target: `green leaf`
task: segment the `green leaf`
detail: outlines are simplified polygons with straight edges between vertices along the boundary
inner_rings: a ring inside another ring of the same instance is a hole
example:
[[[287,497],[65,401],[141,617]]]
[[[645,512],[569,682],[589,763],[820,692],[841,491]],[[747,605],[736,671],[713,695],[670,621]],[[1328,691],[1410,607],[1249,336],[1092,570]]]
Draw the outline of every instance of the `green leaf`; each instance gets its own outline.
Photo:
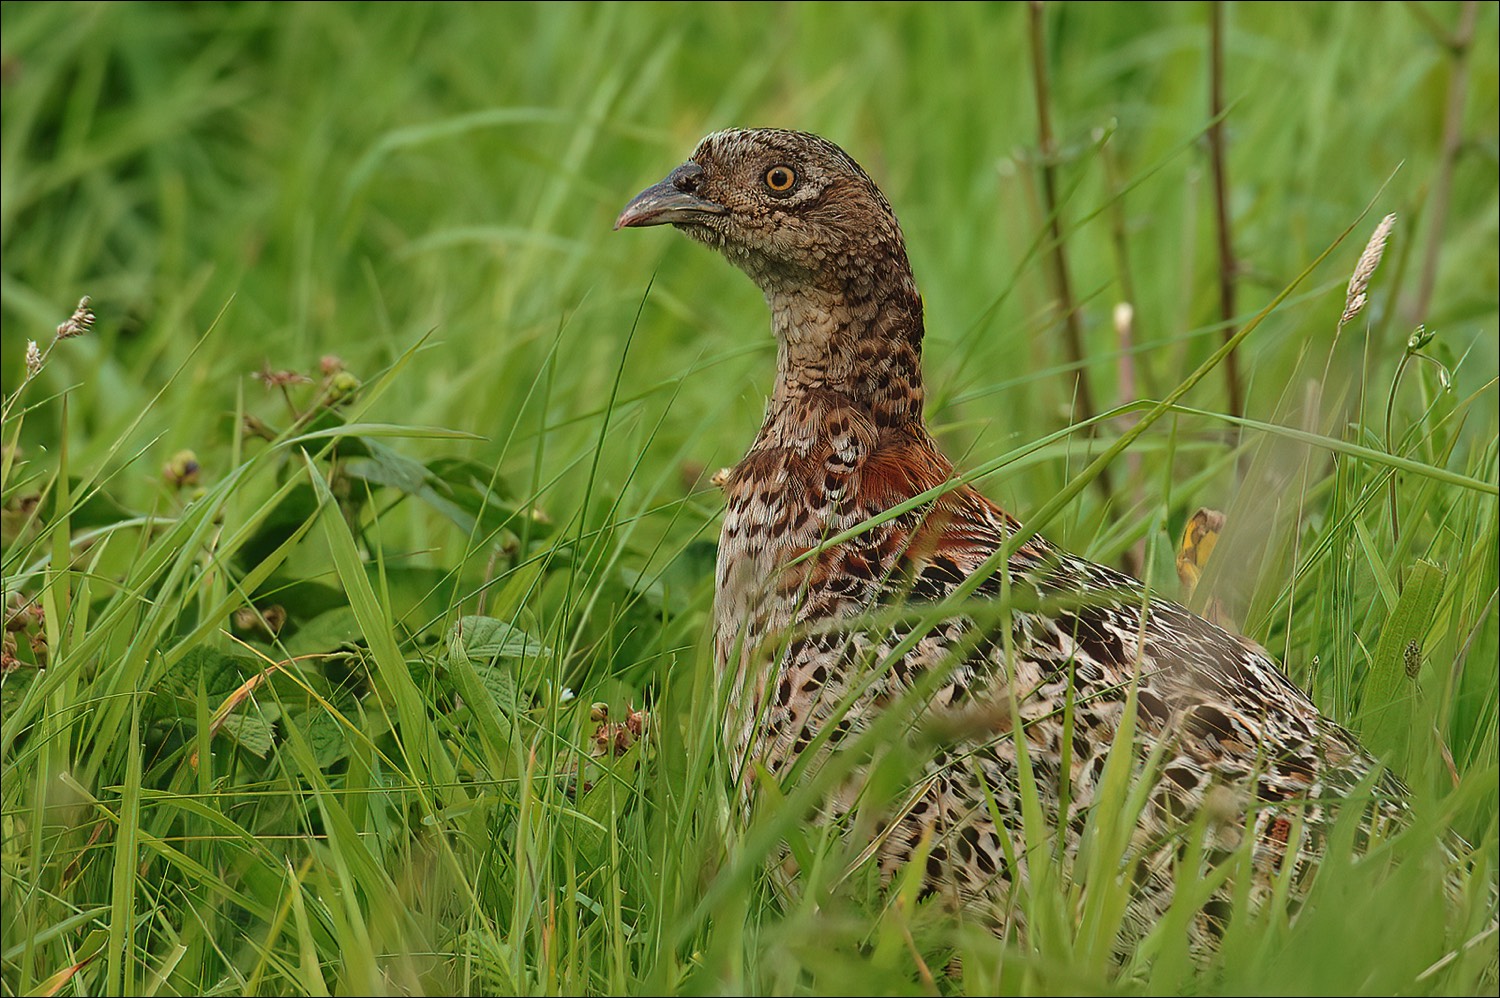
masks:
[[[516,659],[551,656],[553,650],[508,622],[485,616],[466,616],[459,619],[450,630],[450,643],[457,638],[468,658],[477,663],[504,658]]]
[[[196,698],[201,674],[203,691],[216,703],[237,689],[246,679],[262,670],[264,664],[251,656],[225,651],[206,644],[189,649],[165,674],[156,686],[152,715],[161,708],[160,697],[181,697]]]
[[[473,531],[474,517],[438,490],[443,486],[420,461],[410,458],[383,444],[371,440],[362,442],[368,453],[368,457],[358,457],[343,462],[342,469],[350,476],[374,484],[393,488],[419,499],[449,519],[465,532]]]
[[[5,676],[4,682],[0,684],[0,713],[10,713],[19,707],[27,689],[40,673],[36,668],[20,668]]]
[[[1400,771],[1407,758],[1412,730],[1416,719],[1417,685],[1410,666],[1418,664],[1442,596],[1446,575],[1443,568],[1426,561],[1418,561],[1386,622],[1375,651],[1370,672],[1363,689],[1358,726],[1366,744],[1392,768]]]
[[[438,458],[428,464],[429,471],[440,481],[443,492],[478,521],[483,532],[488,534],[504,526],[519,533],[522,528],[520,518],[528,518],[527,533],[534,539],[549,536],[555,529],[553,524],[529,504],[515,501],[505,483],[496,476],[494,469],[472,460],[457,458]]]
[[[235,741],[239,747],[261,758],[265,758],[272,748],[274,741],[274,716],[279,713],[271,703],[262,708],[252,702],[225,717],[222,726],[222,731]]]
[[[336,500],[310,460],[305,459],[307,473],[321,503],[321,522],[338,579],[348,595],[376,667],[374,677],[383,694],[394,704],[400,725],[404,759],[411,771],[434,788],[434,799],[440,804],[464,794],[457,787],[452,761],[430,723],[422,693],[414,683],[398,641],[393,617],[374,589],[349,526],[338,513]]]
[[[428,469],[435,476],[454,487],[468,487],[485,496],[499,507],[512,498],[504,480],[496,475],[494,469],[476,460],[456,457],[441,457],[428,462]]]
[[[513,728],[513,719],[519,709],[517,685],[511,669],[498,663],[499,652],[469,654],[468,644],[476,632],[483,637],[483,641],[475,641],[475,648],[494,645],[494,629],[482,624],[472,630],[465,630],[464,622],[470,620],[503,624],[490,618],[461,618],[450,630],[442,658],[447,674],[478,723],[481,748],[487,765],[493,773],[503,771],[505,754]]]
[[[325,769],[349,755],[350,747],[344,726],[334,715],[326,710],[315,707],[302,714],[298,720],[319,767]]]
[[[354,610],[345,604],[320,614],[299,627],[296,632],[284,641],[286,652],[290,657],[330,652],[351,644],[358,643],[363,637]]]
[[[607,861],[606,845],[610,835],[618,835],[623,814],[633,799],[633,777],[638,768],[642,751],[642,742],[638,741],[618,757],[581,760],[578,777],[581,791],[583,778],[588,775],[591,785],[578,802],[576,809],[563,812],[572,818],[575,846],[592,864]],[[808,862],[811,856],[803,854],[798,858]]]
[[[314,440],[333,438],[352,438],[385,437],[420,439],[442,439],[474,441],[485,439],[477,434],[440,427],[381,423],[349,423],[304,433],[285,441],[289,445],[295,445]]]
[[[493,739],[502,731],[497,722],[508,723],[521,709],[521,697],[515,664],[524,660],[552,655],[552,649],[506,621],[484,616],[465,616],[456,621],[449,631],[442,662],[466,703],[476,707],[479,718],[490,727],[487,734]],[[482,695],[491,707],[478,707],[474,701]],[[499,718],[489,718],[490,710],[499,710]]]

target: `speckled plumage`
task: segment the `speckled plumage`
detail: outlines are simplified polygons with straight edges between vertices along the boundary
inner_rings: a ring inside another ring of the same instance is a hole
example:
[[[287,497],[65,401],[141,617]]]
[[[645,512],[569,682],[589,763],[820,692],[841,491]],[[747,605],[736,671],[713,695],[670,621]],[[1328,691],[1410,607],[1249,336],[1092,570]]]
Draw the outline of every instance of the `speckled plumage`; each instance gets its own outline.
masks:
[[[731,130],[707,136],[686,163],[626,207],[619,226],[671,223],[726,255],[764,290],[778,344],[777,376],[763,425],[748,453],[727,477],[715,607],[716,663],[730,690],[730,740],[743,764],[783,776],[805,751],[830,752],[889,710],[906,711],[917,776],[873,825],[871,849],[888,878],[902,870],[926,842],[925,888],[1004,927],[1019,927],[1013,892],[1026,878],[1017,718],[1045,814],[1067,858],[1075,856],[1112,747],[1135,697],[1133,759],[1150,792],[1132,841],[1136,900],[1127,922],[1142,929],[1170,903],[1185,831],[1201,814],[1210,864],[1253,835],[1251,898],[1265,898],[1288,861],[1293,892],[1300,891],[1332,815],[1358,786],[1365,829],[1401,816],[1404,794],[1345,729],[1323,717],[1262,648],[1146,591],[1135,579],[1060,551],[1037,535],[1024,540],[998,572],[986,563],[1017,534],[1018,522],[966,484],[831,546],[826,541],[952,479],[955,472],[923,425],[922,308],[898,224],[885,198],[850,156],[818,136],[777,130]],[[862,769],[824,802],[826,820],[841,820],[860,803]],[[1211,940],[1229,886],[1200,911],[1193,932]],[[913,621],[963,588],[973,603],[955,604],[925,630]]]

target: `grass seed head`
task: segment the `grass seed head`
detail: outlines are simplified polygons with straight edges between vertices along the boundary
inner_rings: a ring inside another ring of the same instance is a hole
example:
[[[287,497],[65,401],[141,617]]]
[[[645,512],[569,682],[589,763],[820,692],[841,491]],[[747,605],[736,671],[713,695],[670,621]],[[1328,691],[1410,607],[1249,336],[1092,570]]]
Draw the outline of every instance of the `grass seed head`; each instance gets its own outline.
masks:
[[[1376,227],[1360,256],[1348,285],[1345,308],[1339,321],[1341,326],[1346,324],[1359,314],[1367,303],[1367,291],[1369,283],[1380,263],[1385,246],[1397,216],[1393,213],[1386,215]]]
[[[70,317],[58,326],[56,331],[57,339],[67,339],[86,334],[91,330],[95,322],[95,315],[91,308],[91,297],[85,294],[79,301],[74,311]]]

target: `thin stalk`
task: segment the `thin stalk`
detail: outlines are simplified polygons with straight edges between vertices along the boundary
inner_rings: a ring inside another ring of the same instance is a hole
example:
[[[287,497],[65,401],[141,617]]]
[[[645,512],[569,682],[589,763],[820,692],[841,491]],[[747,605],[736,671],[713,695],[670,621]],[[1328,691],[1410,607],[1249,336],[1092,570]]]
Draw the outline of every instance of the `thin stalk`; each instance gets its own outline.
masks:
[[[1128,401],[1138,398],[1134,357],[1134,307],[1127,299],[1115,305],[1113,318],[1120,358],[1118,369],[1120,399]],[[1126,454],[1128,489],[1136,506],[1144,507],[1146,500],[1144,492],[1142,457],[1138,451],[1131,451]],[[1146,555],[1146,543],[1144,536],[1121,554],[1122,566],[1127,574],[1138,575]]]
[[[1219,261],[1218,275],[1220,316],[1226,343],[1235,332],[1237,260],[1234,255],[1232,225],[1228,202],[1227,161],[1224,138],[1223,53],[1223,2],[1215,0],[1210,5],[1210,124],[1208,134],[1211,167],[1213,178]],[[1232,351],[1225,359],[1224,370],[1230,413],[1237,417],[1244,417],[1244,397],[1237,353]]]
[[[1407,315],[1412,325],[1425,320],[1434,291],[1455,167],[1462,144],[1463,111],[1468,88],[1469,64],[1479,4],[1474,0],[1467,0],[1462,9],[1458,28],[1453,35],[1438,38],[1449,49],[1452,65],[1445,110],[1442,148],[1429,203],[1429,235],[1420,273],[1417,296]]]
[[[1437,365],[1445,387],[1449,382],[1449,375],[1444,365],[1419,351],[1434,337],[1425,327],[1418,327],[1409,340],[1392,380],[1385,411],[1383,442],[1388,453],[1395,455],[1391,429],[1395,400],[1402,376],[1409,362],[1414,359],[1420,360]],[[1397,475],[1389,477],[1388,502],[1391,524],[1393,549],[1399,544],[1400,536],[1397,502]],[[1402,587],[1399,575],[1396,580],[1398,592]]]
[[[1084,350],[1079,308],[1073,297],[1056,194],[1056,167],[1057,145],[1050,117],[1050,96],[1044,40],[1044,14],[1042,0],[1032,0],[1029,4],[1030,45],[1039,135],[1042,209],[1049,229],[1048,271],[1054,296],[1062,313],[1065,343],[1071,365],[1077,365],[1076,410],[1079,421],[1087,422],[1093,419],[1097,411],[1084,363]],[[1094,480],[1106,504],[1112,499],[1113,492],[1109,475],[1105,472]]]

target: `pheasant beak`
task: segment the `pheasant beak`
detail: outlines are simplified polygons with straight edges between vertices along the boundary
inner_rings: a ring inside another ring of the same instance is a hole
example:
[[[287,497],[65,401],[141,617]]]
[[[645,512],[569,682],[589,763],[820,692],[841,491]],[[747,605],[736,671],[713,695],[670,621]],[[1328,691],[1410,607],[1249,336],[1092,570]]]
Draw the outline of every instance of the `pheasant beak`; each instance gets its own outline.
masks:
[[[727,214],[730,208],[704,198],[695,193],[701,181],[703,170],[699,164],[690,162],[678,167],[663,181],[644,190],[627,204],[615,222],[614,229],[700,221],[707,217]]]

